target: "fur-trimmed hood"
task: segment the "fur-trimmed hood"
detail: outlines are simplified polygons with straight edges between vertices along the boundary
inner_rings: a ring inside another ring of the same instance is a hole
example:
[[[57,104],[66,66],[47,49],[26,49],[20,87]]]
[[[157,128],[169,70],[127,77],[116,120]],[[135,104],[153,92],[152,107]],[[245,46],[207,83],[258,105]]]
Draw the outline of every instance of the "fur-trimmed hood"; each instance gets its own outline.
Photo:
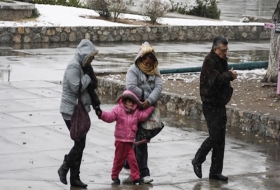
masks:
[[[141,103],[134,93],[128,90],[125,90],[121,96],[117,99],[118,103],[110,112],[102,110],[102,114],[99,118],[106,122],[111,123],[115,121],[116,121],[115,129],[114,133],[115,139],[115,141],[125,142],[129,142],[133,143],[135,140],[136,134],[138,130],[138,123],[146,121],[149,117],[152,112],[153,112],[154,108],[153,106],[150,106],[146,109],[137,109],[138,105],[142,104]],[[126,109],[122,101],[122,99],[128,97],[131,99],[135,102],[133,108]]]
[[[75,58],[83,67],[88,65],[92,62],[87,60],[91,59],[92,60],[94,56],[98,53],[98,51],[95,47],[93,43],[89,40],[87,39],[83,39],[79,44],[77,47],[76,53],[75,54]]]
[[[141,108],[142,108],[142,103],[138,98],[133,92],[129,90],[125,90],[121,96],[117,98],[117,103],[119,104],[123,104],[123,99],[128,98],[129,98],[135,103],[134,105],[134,109],[136,109],[136,107]]]
[[[136,64],[138,59],[148,53],[153,53],[155,56],[157,60],[156,54],[153,47],[147,42],[144,42],[141,46],[138,52],[137,57],[136,55],[134,62],[135,60],[135,64]],[[158,60],[157,61],[158,63]]]

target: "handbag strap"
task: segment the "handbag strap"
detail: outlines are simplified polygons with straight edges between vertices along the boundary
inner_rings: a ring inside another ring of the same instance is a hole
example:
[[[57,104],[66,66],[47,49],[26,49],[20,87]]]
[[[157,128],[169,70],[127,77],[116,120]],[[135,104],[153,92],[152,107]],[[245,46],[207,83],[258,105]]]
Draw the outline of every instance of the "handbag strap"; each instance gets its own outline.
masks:
[[[142,88],[141,101],[144,101],[144,90]]]
[[[78,95],[78,100],[81,96],[81,91],[82,85],[81,80],[79,84]]]

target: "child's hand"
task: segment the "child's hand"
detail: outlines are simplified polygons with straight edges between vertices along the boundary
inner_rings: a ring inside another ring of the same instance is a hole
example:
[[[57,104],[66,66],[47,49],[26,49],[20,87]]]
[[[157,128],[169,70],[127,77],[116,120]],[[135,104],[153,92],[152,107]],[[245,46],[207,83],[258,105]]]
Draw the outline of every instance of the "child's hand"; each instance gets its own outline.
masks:
[[[98,117],[100,117],[102,115],[102,111],[99,106],[95,108],[95,112]]]

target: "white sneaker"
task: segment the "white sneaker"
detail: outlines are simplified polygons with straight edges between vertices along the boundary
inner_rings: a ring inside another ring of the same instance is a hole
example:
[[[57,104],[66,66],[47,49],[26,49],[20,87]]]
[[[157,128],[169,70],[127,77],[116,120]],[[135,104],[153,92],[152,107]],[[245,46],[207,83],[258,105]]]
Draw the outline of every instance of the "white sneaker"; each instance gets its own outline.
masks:
[[[154,179],[150,178],[150,176],[147,176],[143,178],[143,183],[147,184],[152,182],[153,180]]]
[[[132,183],[132,180],[130,174],[128,177],[121,181],[124,183]]]

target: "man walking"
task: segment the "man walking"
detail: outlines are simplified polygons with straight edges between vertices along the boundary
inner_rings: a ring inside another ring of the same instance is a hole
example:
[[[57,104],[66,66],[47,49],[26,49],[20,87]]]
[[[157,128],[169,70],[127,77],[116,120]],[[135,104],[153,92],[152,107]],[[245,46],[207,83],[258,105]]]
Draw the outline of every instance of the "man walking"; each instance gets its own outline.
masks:
[[[198,178],[202,178],[202,171],[201,166],[210,150],[213,149],[209,177],[211,179],[227,181],[228,177],[222,175],[224,154],[226,126],[227,121],[226,110],[226,104],[230,101],[233,91],[230,82],[237,78],[237,73],[232,69],[228,70],[227,54],[228,48],[228,39],[221,35],[214,38],[212,48],[209,54],[205,57],[202,68],[200,78],[200,94],[202,102],[202,109],[206,120],[209,136],[204,141],[196,153],[192,163],[194,171]]]

